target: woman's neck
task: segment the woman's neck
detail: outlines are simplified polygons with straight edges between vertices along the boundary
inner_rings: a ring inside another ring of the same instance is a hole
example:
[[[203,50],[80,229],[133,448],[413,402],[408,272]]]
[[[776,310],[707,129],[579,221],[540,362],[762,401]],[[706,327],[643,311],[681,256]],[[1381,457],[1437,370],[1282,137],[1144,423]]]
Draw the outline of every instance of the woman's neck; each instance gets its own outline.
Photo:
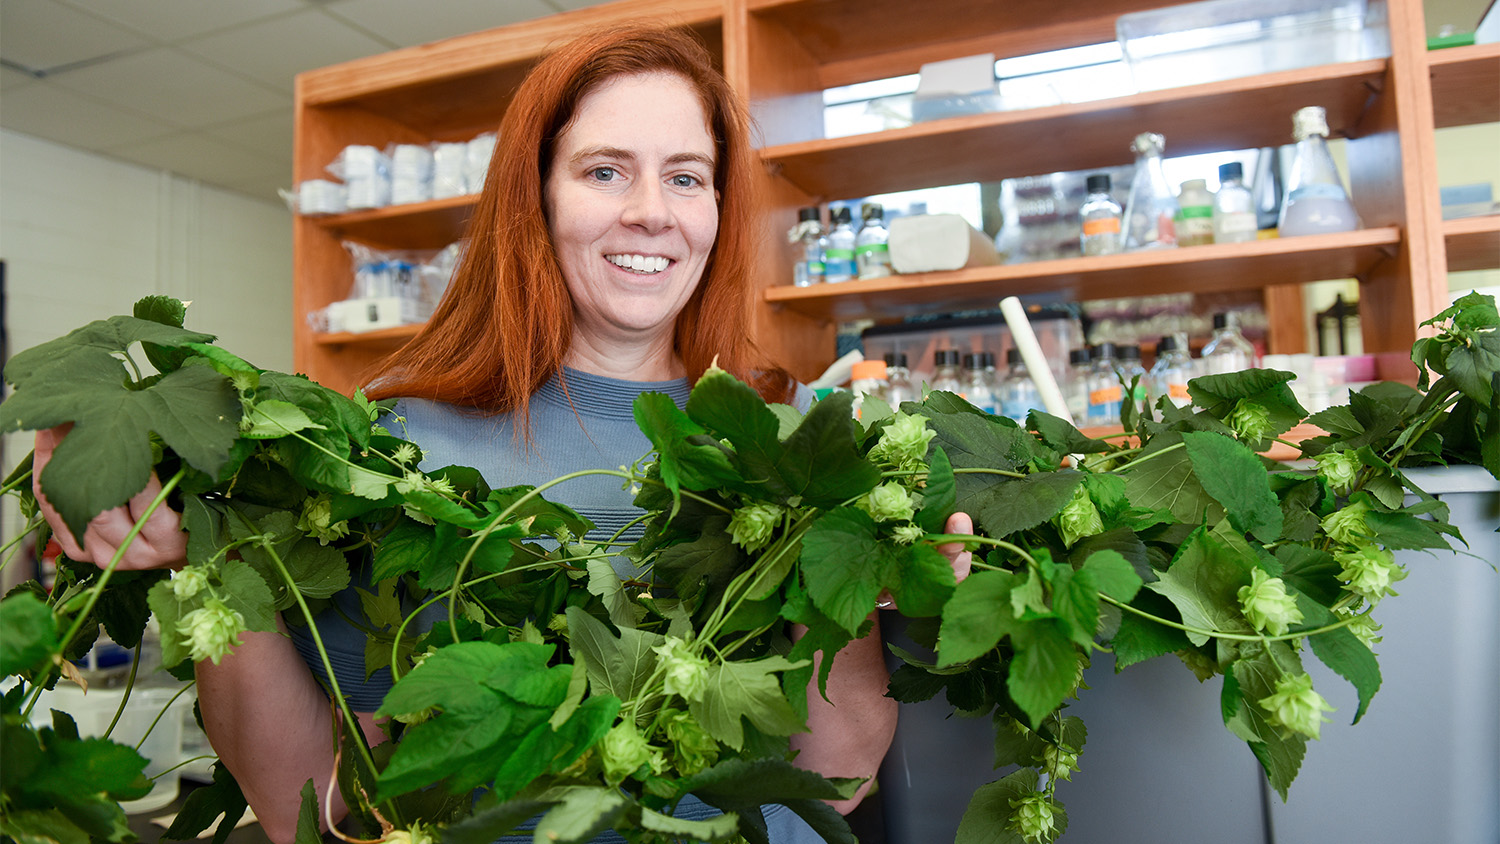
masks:
[[[639,345],[603,344],[575,333],[564,364],[573,369],[595,375],[629,381],[664,381],[686,377],[687,373],[684,365],[673,350],[670,340]]]

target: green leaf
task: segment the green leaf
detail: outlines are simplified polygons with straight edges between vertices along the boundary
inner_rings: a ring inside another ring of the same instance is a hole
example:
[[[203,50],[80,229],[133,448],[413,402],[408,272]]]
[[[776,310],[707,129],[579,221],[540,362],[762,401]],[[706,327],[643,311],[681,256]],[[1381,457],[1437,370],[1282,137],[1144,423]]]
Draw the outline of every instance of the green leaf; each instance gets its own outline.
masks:
[[[823,515],[809,528],[802,541],[801,569],[808,593],[819,610],[850,633],[856,631],[873,608],[882,587],[881,574],[891,567],[889,545],[877,540],[875,524],[868,514],[854,507],[840,507]]]
[[[79,368],[65,372],[43,371],[46,388],[20,389],[0,406],[0,426],[7,430],[38,430],[74,421],[75,427],[59,445],[41,475],[42,488],[75,536],[82,536],[88,521],[99,513],[123,505],[146,486],[153,462],[150,434],[155,433],[192,467],[214,478],[228,459],[237,434],[241,406],[229,381],[206,367],[190,366],[167,375],[143,390],[126,387],[118,361],[98,349],[97,357],[75,357]]]
[[[881,482],[880,470],[862,456],[856,444],[856,428],[850,404],[852,397],[847,393],[837,393],[816,403],[794,432],[785,441],[777,469],[793,496],[800,498],[798,504],[830,509],[867,492]]]
[[[681,486],[696,490],[713,489],[727,485],[735,485],[740,481],[739,474],[732,467],[725,449],[663,393],[647,392],[637,397],[634,403],[634,416],[639,427],[647,435],[656,451],[662,480],[676,497]]]
[[[471,815],[440,829],[440,840],[444,844],[491,844],[502,835],[511,831],[555,804],[554,802],[519,798],[506,801],[494,806],[477,810]]]
[[[498,763],[505,761],[503,742],[520,708],[509,706],[496,694],[488,693],[489,706],[481,709],[471,701],[466,708],[446,711],[409,729],[385,769],[379,773],[376,799],[381,801],[446,779],[450,793],[460,793],[478,786],[491,778]],[[382,706],[382,712],[390,705],[389,699]]]
[[[1178,610],[1185,625],[1205,630],[1241,633],[1252,632],[1239,608],[1238,589],[1250,582],[1249,565],[1203,529],[1194,532],[1170,567],[1160,574],[1160,580],[1145,587],[1166,596]],[[1195,645],[1205,644],[1210,637],[1205,632],[1188,632],[1187,637]]]
[[[1374,534],[1377,542],[1392,550],[1409,549],[1417,550],[1434,549],[1447,550],[1451,547],[1438,531],[1437,522],[1421,519],[1406,511],[1388,511],[1372,510],[1366,514],[1366,522]]]
[[[1090,572],[1100,592],[1122,602],[1130,602],[1144,583],[1130,562],[1117,551],[1106,549],[1090,554],[1080,570]]]
[[[1073,425],[1063,419],[1041,411],[1033,410],[1028,413],[1027,426],[1030,430],[1034,430],[1047,446],[1062,454],[1084,454],[1103,453],[1110,450],[1110,443],[1086,436]]]
[[[1308,414],[1296,399],[1289,386],[1295,378],[1295,373],[1268,369],[1252,369],[1233,373],[1203,376],[1189,380],[1188,388],[1194,404],[1221,421],[1231,413],[1238,402],[1244,400],[1257,404],[1266,409],[1271,426],[1267,436],[1278,436],[1301,422]]]
[[[728,517],[716,515],[703,520],[701,534],[691,541],[676,544],[663,549],[657,556],[653,571],[656,580],[669,588],[693,607],[716,604],[729,584],[738,573],[745,558],[743,551],[735,544],[727,531]]]
[[[298,813],[294,844],[320,844],[322,837],[320,830],[318,799],[313,781],[309,778],[303,785],[300,792],[301,802]]]
[[[681,782],[682,791],[693,793],[705,802],[722,810],[740,812],[764,802],[773,803],[802,798],[829,800],[847,799],[852,797],[862,780],[827,779],[814,772],[795,767],[792,763],[780,758],[749,759],[734,757],[724,760]]]
[[[886,559],[891,567],[882,572],[882,585],[890,590],[902,614],[911,617],[937,617],[952,595],[957,581],[947,557],[930,545],[919,543],[911,546],[901,546],[891,550]]]
[[[955,510],[956,500],[956,480],[951,463],[944,449],[940,446],[933,449],[928,468],[926,483],[922,490],[922,506],[915,516],[915,523],[929,533],[940,533],[944,531],[947,520]]]
[[[786,701],[781,684],[775,673],[800,667],[800,663],[794,663],[782,657],[774,656],[753,661],[715,663],[708,670],[707,689],[700,701],[689,701],[689,711],[704,729],[716,739],[737,750],[744,746],[744,733],[741,721],[746,717],[761,731],[771,735],[784,736],[807,730],[803,720]]]
[[[631,700],[644,690],[647,682],[656,667],[657,657],[652,648],[666,642],[661,634],[629,628],[620,628],[620,637],[615,637],[603,623],[578,607],[568,607],[566,614],[569,625],[569,639],[575,658],[582,658],[587,666],[590,683],[596,695],[608,694],[623,700]]]
[[[1066,624],[1067,632],[1074,643],[1088,651],[1092,646],[1095,633],[1098,628],[1100,606],[1099,587],[1089,571],[1061,568],[1052,581],[1052,611]]]
[[[436,532],[434,527],[416,521],[406,516],[401,516],[375,547],[373,557],[372,579],[377,581],[417,571],[428,557],[436,541]]]
[[[1283,519],[1279,501],[1271,490],[1268,475],[1258,457],[1246,446],[1230,438],[1212,433],[1187,432],[1182,435],[1188,455],[1198,479],[1204,490],[1223,506],[1231,521],[1239,531],[1250,533],[1264,543],[1274,542],[1281,534]]]
[[[737,463],[745,481],[750,484],[765,485],[765,497],[780,498],[792,493],[776,468],[783,452],[779,436],[780,422],[755,390],[722,370],[712,370],[695,383],[685,409],[688,416],[718,437],[729,440],[734,448],[733,461]]]
[[[1177,521],[1192,525],[1218,521],[1223,515],[1222,508],[1204,489],[1193,467],[1193,462],[1185,451],[1166,453],[1164,448],[1148,448],[1135,465],[1124,472],[1128,497],[1136,506],[1170,513]]]
[[[967,482],[974,475],[964,475],[959,479],[956,509],[971,514],[978,526],[991,537],[1000,538],[1038,526],[1055,516],[1070,500],[1074,490],[1082,481],[1084,475],[1072,469],[1030,475],[1022,479],[1011,479],[978,487]]]
[[[694,841],[713,842],[727,841],[738,834],[739,823],[738,814],[726,813],[717,817],[701,820],[687,820],[656,812],[648,808],[641,807],[640,828],[676,838]]]
[[[1045,717],[1053,712],[1080,680],[1079,667],[1080,654],[1070,639],[1065,621],[1055,618],[1039,618],[1019,624],[1010,634],[1015,651],[1007,679],[1007,688],[1012,699],[1028,717],[1033,728],[1037,728]]]
[[[1291,783],[1295,778],[1305,754],[1307,739],[1299,734],[1284,734],[1266,721],[1264,713],[1256,702],[1272,694],[1281,671],[1302,672],[1301,660],[1284,642],[1277,642],[1272,645],[1277,654],[1274,660],[1264,648],[1235,662],[1231,670],[1243,700],[1234,716],[1225,723],[1231,731],[1245,739],[1266,772],[1269,782],[1285,802]]]
[[[252,439],[275,439],[292,433],[309,429],[324,429],[324,427],[310,419],[302,409],[287,402],[270,400],[255,403],[245,418],[248,428],[241,431],[241,436]]]
[[[1329,668],[1350,682],[1356,689],[1359,702],[1351,723],[1359,722],[1383,682],[1376,655],[1346,627],[1309,636],[1309,642],[1314,653]],[[1332,612],[1300,592],[1296,597],[1298,607],[1303,611],[1303,625],[1310,628],[1320,627],[1337,621]]]
[[[1144,618],[1137,614],[1127,611],[1122,613],[1121,623],[1111,642],[1115,655],[1115,669],[1117,673],[1134,664],[1188,648],[1191,644],[1184,632]],[[1142,591],[1130,605],[1159,617],[1170,619],[1173,613],[1173,607],[1165,598],[1151,591]]]
[[[23,674],[41,669],[50,664],[52,655],[60,646],[58,630],[51,609],[30,591],[16,593],[0,601],[0,675],[7,676]]]
[[[1013,810],[1010,802],[1032,795],[1037,789],[1039,774],[1035,769],[1023,768],[999,780],[982,786],[975,791],[960,822],[954,844],[1028,844],[1009,824]],[[1054,811],[1054,822],[1060,834],[1066,829],[1067,815],[1059,805]]]
[[[77,374],[80,368],[79,360],[107,359],[119,375],[124,376],[120,364],[111,355],[125,352],[136,342],[149,343],[168,348],[181,348],[193,342],[212,342],[213,335],[190,331],[148,319],[123,316],[115,316],[108,319],[94,321],[61,337],[15,354],[5,366],[4,378],[20,391],[34,377],[44,389],[49,389]]]
[[[1343,566],[1328,552],[1298,544],[1279,545],[1274,554],[1283,566],[1281,577],[1286,584],[1325,606],[1331,606],[1343,596],[1343,585],[1338,576]]]
[[[601,832],[610,828],[631,807],[631,801],[617,790],[601,787],[574,787],[569,790],[561,802],[548,811],[538,824],[535,831],[535,840],[539,842],[556,842],[560,844],[584,844]]]
[[[212,768],[212,782],[189,792],[181,808],[162,837],[167,840],[186,841],[196,839],[220,818],[213,839],[214,844],[223,844],[242,816],[248,805],[234,777],[221,761],[214,761]]]
[[[19,809],[8,812],[4,817],[0,817],[0,835],[19,844],[90,844],[90,836],[71,821],[63,811],[52,809]]]

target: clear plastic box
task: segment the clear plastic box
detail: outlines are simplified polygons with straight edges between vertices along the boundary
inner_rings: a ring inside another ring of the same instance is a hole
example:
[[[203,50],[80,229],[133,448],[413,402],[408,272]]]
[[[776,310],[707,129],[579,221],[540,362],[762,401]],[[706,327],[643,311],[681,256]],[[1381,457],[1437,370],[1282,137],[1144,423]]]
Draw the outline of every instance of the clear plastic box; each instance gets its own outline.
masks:
[[[1384,3],[1378,0],[1211,0],[1123,15],[1117,20],[1117,39],[1136,85],[1142,92],[1311,66],[1389,56],[1390,50]]]

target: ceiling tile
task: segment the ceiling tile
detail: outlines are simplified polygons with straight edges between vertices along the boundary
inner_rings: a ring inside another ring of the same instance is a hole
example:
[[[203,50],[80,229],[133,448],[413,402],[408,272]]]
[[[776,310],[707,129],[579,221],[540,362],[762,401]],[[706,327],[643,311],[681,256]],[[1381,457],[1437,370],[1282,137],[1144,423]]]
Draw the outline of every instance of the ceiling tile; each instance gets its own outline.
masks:
[[[202,130],[203,134],[229,144],[254,151],[268,159],[285,163],[289,171],[291,166],[294,136],[294,118],[292,109],[286,108],[269,113],[206,128]]]
[[[55,76],[53,82],[74,91],[116,103],[125,108],[158,118],[175,127],[195,128],[267,112],[279,107],[291,107],[291,96],[274,93],[262,86],[171,48],[157,48]]]
[[[140,36],[98,18],[52,0],[0,0],[0,56],[9,62],[35,70],[45,70],[149,46],[149,42]]]
[[[552,14],[556,9],[543,0],[509,0],[501,4],[490,0],[446,0],[436,3],[425,0],[345,0],[326,7],[326,14],[351,22],[398,46],[410,46]]]
[[[4,66],[0,66],[0,90],[9,91],[36,82],[36,77]]]
[[[270,85],[292,95],[294,75],[302,71],[386,52],[390,46],[315,9],[239,27],[217,34],[182,42],[178,46],[211,62]]]
[[[87,0],[61,0],[89,11],[160,42],[171,42],[306,8],[307,4],[301,0],[209,0],[110,0],[104,3]]]
[[[78,148],[96,150],[115,145],[139,142],[168,134],[172,129],[149,117],[120,110],[104,102],[76,94],[44,81],[4,92],[4,107],[0,111],[0,126],[9,129]]]
[[[195,132],[184,132],[150,141],[111,148],[109,154],[147,166],[172,172],[216,184],[244,177],[257,177],[280,170],[278,162],[267,160],[253,153]],[[285,172],[285,180],[290,186],[290,170]]]

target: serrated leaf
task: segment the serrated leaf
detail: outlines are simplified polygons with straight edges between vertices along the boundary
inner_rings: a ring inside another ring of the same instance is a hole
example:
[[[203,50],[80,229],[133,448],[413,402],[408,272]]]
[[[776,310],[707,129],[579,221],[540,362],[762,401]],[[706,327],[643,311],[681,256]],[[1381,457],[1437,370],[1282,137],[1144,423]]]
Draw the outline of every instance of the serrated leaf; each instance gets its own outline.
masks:
[[[608,694],[624,700],[630,700],[643,690],[657,663],[657,656],[651,649],[665,642],[665,636],[631,628],[621,628],[619,637],[614,636],[603,623],[578,607],[569,607],[566,612],[569,625],[569,638],[575,658],[582,658],[587,666],[591,685],[596,695]]]
[[[1036,793],[1039,775],[1035,769],[1023,768],[997,781],[979,787],[971,798],[958,827],[954,844],[1028,844],[1009,824],[1013,811],[1011,802]],[[1062,805],[1058,805],[1054,810],[1054,823],[1060,835],[1066,829],[1067,817]]]
[[[956,509],[970,514],[981,529],[989,536],[998,538],[1033,528],[1053,518],[1070,500],[1076,487],[1082,482],[1082,474],[1071,469],[1054,472],[1043,472],[980,487],[970,485],[967,481],[973,475],[963,475],[958,482]]]
[[[704,729],[716,739],[737,750],[745,746],[742,719],[747,719],[765,734],[783,736],[807,730],[803,720],[787,703],[776,673],[800,667],[800,663],[794,663],[782,657],[775,656],[747,662],[725,662],[712,664],[708,670],[707,687],[702,699],[689,702],[689,711]]]
[[[1130,602],[1144,583],[1130,562],[1117,551],[1106,549],[1091,553],[1085,560],[1080,570],[1091,573],[1100,592],[1122,602]]]
[[[1206,531],[1198,529],[1191,537],[1168,569],[1160,573],[1159,580],[1145,586],[1168,598],[1178,610],[1185,625],[1203,630],[1243,633],[1252,632],[1239,609],[1238,589],[1250,582],[1248,563],[1240,559]],[[1205,644],[1211,636],[1204,632],[1188,632],[1187,637],[1195,645]]]
[[[647,435],[658,455],[658,464],[662,481],[676,498],[681,487],[697,490],[712,489],[737,483],[740,479],[730,462],[726,449],[707,434],[706,430],[677,406],[670,397],[663,393],[647,392],[638,396],[634,403],[634,414],[638,427]]]
[[[611,827],[630,807],[631,801],[617,790],[602,787],[590,788],[577,787],[569,790],[563,800],[547,812],[536,826],[534,841],[561,844],[585,844],[597,834]]]
[[[1057,708],[1078,683],[1080,654],[1070,638],[1065,622],[1057,618],[1037,618],[1020,624],[1009,633],[1015,651],[1007,678],[1007,688],[1013,701],[1028,717],[1033,728],[1038,727],[1044,718]]]
[[[14,594],[0,601],[0,675],[7,676],[27,673],[44,667],[50,663],[51,654],[60,646],[58,632],[51,608],[28,591]]]
[[[1170,513],[1177,521],[1192,525],[1216,522],[1223,516],[1223,509],[1204,489],[1185,450],[1168,454],[1162,449],[1149,451],[1137,458],[1139,462],[1124,473],[1127,493],[1130,499],[1136,506]]]
[[[320,832],[319,809],[317,795],[313,782],[310,778],[304,783],[300,793],[300,804],[297,819],[294,844],[320,844],[322,837]]]
[[[702,820],[687,820],[656,812],[642,806],[640,821],[641,827],[646,830],[692,841],[716,842],[725,841],[737,835],[739,826],[738,814],[726,813],[715,817]]]
[[[250,426],[241,431],[241,436],[252,439],[275,439],[292,433],[309,429],[321,429],[325,427],[310,419],[302,409],[287,402],[270,400],[255,403],[244,419]]]
[[[1375,654],[1347,626],[1310,636],[1309,640],[1312,650],[1322,663],[1355,686],[1359,702],[1351,723],[1358,724],[1382,683],[1382,677]],[[1303,612],[1303,626],[1310,628],[1321,627],[1332,623],[1337,619],[1327,608],[1305,595],[1298,593],[1296,597],[1298,608]]]
[[[1191,645],[1185,633],[1175,628],[1166,626],[1127,611],[1122,613],[1120,626],[1111,641],[1115,656],[1115,672],[1123,671],[1126,667],[1187,648]],[[1163,597],[1149,590],[1139,593],[1132,606],[1162,618],[1171,618],[1172,605]]]
[[[882,587],[881,574],[890,567],[888,546],[877,539],[875,522],[864,511],[851,507],[841,507],[823,515],[809,528],[802,541],[801,570],[808,594],[821,612],[851,634],[857,630],[872,609]]]
[[[782,453],[779,420],[755,390],[722,370],[712,370],[695,383],[685,409],[687,415],[718,437],[728,440],[734,448],[733,461],[737,463],[746,482],[765,486],[765,497],[780,498],[792,493],[776,469]]]
[[[926,483],[922,490],[922,507],[916,514],[914,521],[928,533],[943,533],[948,518],[954,512],[956,503],[956,480],[951,463],[944,449],[940,446],[933,448],[929,462]]]
[[[881,481],[880,470],[862,456],[856,445],[856,425],[852,417],[851,398],[848,393],[837,393],[814,404],[795,431],[785,440],[777,470],[792,495],[798,497],[803,505],[824,508],[831,508],[867,492]]]
[[[1238,531],[1250,533],[1264,543],[1273,542],[1281,534],[1283,519],[1279,501],[1271,490],[1267,474],[1258,457],[1244,445],[1230,438],[1211,433],[1188,432],[1181,435],[1199,483],[1223,507]]]

